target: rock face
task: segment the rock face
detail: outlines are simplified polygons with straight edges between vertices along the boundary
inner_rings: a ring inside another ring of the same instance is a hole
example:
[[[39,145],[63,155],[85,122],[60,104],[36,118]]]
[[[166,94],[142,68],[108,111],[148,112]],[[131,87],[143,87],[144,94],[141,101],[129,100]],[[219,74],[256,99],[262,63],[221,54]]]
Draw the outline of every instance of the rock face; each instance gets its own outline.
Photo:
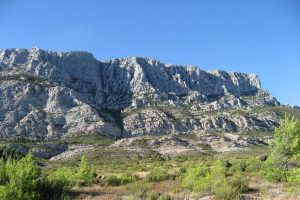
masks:
[[[260,81],[256,75],[221,71],[204,71],[192,66],[180,66],[161,63],[152,59],[135,57],[111,60],[103,62],[95,59],[92,54],[85,52],[54,52],[35,48],[31,49],[8,49],[0,50],[0,138],[18,137],[42,140],[80,133],[98,133],[114,136],[119,138],[147,134],[164,134],[174,132],[187,132],[199,130],[219,130],[234,131],[258,129],[268,130],[273,129],[278,122],[278,117],[274,114],[261,116],[247,111],[259,106],[275,106],[279,104],[271,94],[261,88]],[[225,110],[241,110],[247,114],[220,112]],[[216,112],[220,114],[210,114]]]

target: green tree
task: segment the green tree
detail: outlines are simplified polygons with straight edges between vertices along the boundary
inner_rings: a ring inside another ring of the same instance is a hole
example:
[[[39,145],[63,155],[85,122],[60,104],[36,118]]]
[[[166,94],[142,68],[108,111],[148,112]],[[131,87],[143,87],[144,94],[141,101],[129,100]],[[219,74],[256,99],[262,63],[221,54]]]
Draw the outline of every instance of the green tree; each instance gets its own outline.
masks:
[[[297,118],[286,115],[284,120],[283,120],[278,128],[276,128],[274,138],[274,142],[272,146],[273,153],[280,154],[288,158],[289,159],[299,159],[300,157],[300,122]]]
[[[10,158],[9,157],[5,164],[5,167],[3,167],[3,163],[1,160],[1,175],[7,179],[3,179],[1,176],[1,182],[5,185],[1,185],[0,190],[0,199],[15,200],[20,200],[18,199],[27,200],[32,200],[38,198],[38,193],[36,192],[37,188],[38,179],[40,172],[36,166],[33,158],[32,154],[28,154],[23,158],[18,161]],[[6,180],[5,184],[2,180]]]
[[[300,122],[297,118],[287,115],[286,115],[284,119],[278,128],[276,128],[274,136],[274,140],[270,147],[271,149],[271,153],[264,165],[262,169],[262,173],[266,179],[270,181],[281,182],[285,182],[290,170],[298,166],[300,157]]]
[[[81,158],[80,167],[79,165],[78,175],[81,180],[81,182],[87,184],[85,183],[90,183],[92,179],[93,175],[92,169],[89,163],[88,159],[86,155],[83,155]]]

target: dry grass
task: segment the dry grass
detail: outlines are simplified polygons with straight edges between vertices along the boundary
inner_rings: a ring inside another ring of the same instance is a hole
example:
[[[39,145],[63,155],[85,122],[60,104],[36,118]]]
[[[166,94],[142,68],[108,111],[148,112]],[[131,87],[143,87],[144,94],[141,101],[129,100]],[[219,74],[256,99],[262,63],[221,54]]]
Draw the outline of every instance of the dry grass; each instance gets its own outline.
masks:
[[[95,184],[95,185],[88,186],[84,187],[80,186],[81,187],[74,187],[72,190],[76,197],[75,196],[74,200],[84,200],[89,199],[98,200],[117,200],[121,199],[121,197],[125,195],[126,191],[126,190],[125,186],[120,186],[116,187],[112,186],[103,186]]]
[[[90,186],[84,187],[82,186],[73,188],[72,191],[75,195],[74,200],[120,200],[122,199],[127,200],[140,199],[138,196],[128,193],[126,185],[120,186],[103,186],[95,184]],[[300,200],[300,195],[289,195],[284,189],[283,184],[272,184],[259,180],[252,180],[250,183],[250,190],[246,193],[242,195],[242,199],[253,200]],[[183,199],[187,197],[192,200],[193,199],[213,199],[213,196],[207,196],[204,194],[199,194],[185,191],[175,192],[174,193],[173,189],[178,183],[175,181],[167,181],[163,182],[152,184],[148,192],[152,192],[162,194],[169,194],[174,200],[178,200]],[[146,198],[141,198],[142,199]]]

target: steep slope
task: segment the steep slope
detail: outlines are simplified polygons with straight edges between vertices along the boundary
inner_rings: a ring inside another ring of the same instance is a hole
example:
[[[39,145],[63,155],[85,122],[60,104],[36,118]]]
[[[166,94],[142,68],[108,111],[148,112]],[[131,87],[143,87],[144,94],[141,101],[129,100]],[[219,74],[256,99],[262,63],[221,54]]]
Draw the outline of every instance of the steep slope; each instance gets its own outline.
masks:
[[[275,106],[279,105],[276,99],[269,93],[261,88],[260,81],[256,75],[221,71],[204,71],[196,67],[165,64],[153,59],[133,57],[102,62],[95,59],[89,52],[54,52],[34,48],[32,49],[5,49],[0,51],[0,134],[1,138],[17,137],[41,140],[82,133],[98,133],[114,136],[118,138],[136,135],[153,134],[165,134],[173,132],[188,132],[200,130],[211,130],[235,132],[245,130],[272,130],[278,122],[279,118],[275,112],[261,113],[254,112],[253,108],[260,106]],[[231,110],[240,112],[226,112]]]

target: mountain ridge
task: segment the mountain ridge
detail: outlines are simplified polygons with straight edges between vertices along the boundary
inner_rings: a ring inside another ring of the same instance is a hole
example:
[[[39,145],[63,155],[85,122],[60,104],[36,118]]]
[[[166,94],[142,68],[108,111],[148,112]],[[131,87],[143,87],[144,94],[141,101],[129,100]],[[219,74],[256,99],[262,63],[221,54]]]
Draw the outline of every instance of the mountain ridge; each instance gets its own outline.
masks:
[[[245,111],[258,106],[278,106],[279,102],[267,91],[262,89],[257,75],[217,70],[205,71],[193,66],[184,66],[160,63],[157,59],[134,57],[97,61],[91,53],[81,51],[63,52],[48,51],[35,48],[31,49],[10,49],[0,50],[0,93],[2,97],[0,101],[0,132],[2,139],[13,136],[41,138],[41,140],[75,134],[79,132],[90,133],[98,133],[120,137],[128,137],[146,134],[166,134],[172,132],[188,132],[198,130],[223,129],[227,131],[239,131],[244,129],[256,127],[257,119],[263,124],[261,128],[271,130],[278,123],[278,119],[271,115],[265,115],[271,119],[265,122],[257,116],[219,115],[212,117],[208,112],[238,109]],[[177,119],[179,111],[187,108],[188,112]],[[163,110],[168,107],[169,111]]]

